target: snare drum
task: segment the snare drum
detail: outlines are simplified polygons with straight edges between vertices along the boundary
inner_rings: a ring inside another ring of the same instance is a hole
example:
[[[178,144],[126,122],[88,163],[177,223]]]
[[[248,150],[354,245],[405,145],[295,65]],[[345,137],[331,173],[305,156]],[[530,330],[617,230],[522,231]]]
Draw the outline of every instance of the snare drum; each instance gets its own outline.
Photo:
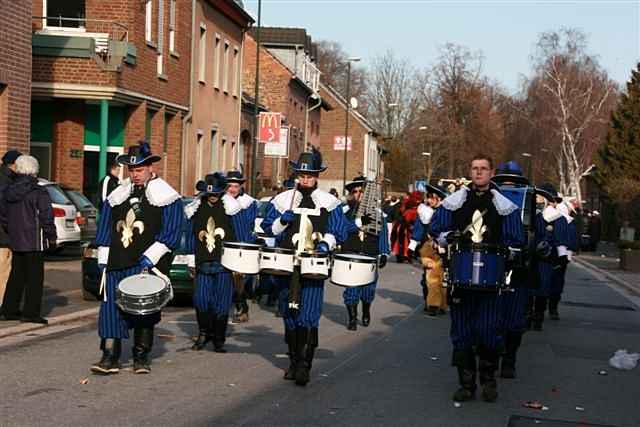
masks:
[[[284,276],[291,275],[294,269],[294,255],[295,251],[292,249],[288,249],[275,247],[273,248],[263,247],[260,251],[260,259],[259,264],[261,273]]]
[[[367,285],[376,281],[377,265],[377,258],[360,254],[344,253],[334,255],[331,276],[331,282],[337,285],[347,287],[354,287]]]
[[[256,244],[243,243],[239,242],[223,242],[222,249],[221,264],[227,269],[237,273],[246,274],[257,274],[260,269],[260,250],[261,246]]]
[[[312,280],[326,280],[329,276],[329,256],[327,253],[315,252],[303,252],[298,255],[300,262],[300,270],[302,278]]]
[[[148,273],[140,273],[124,279],[117,285],[115,303],[126,313],[137,315],[148,315],[159,311],[168,304],[173,297],[173,291],[170,283],[159,277]]]
[[[449,271],[449,283],[457,287],[478,290],[496,292],[505,285],[505,269],[506,253],[503,249],[492,246],[480,244],[473,244],[461,247],[452,253]]]

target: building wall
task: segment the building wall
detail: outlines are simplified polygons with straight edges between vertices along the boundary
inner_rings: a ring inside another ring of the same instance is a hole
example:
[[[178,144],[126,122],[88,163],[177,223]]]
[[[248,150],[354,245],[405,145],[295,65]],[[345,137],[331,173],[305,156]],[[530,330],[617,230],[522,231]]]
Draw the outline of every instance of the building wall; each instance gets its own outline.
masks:
[[[0,26],[2,34],[0,38],[0,153],[4,154],[7,149],[17,149],[23,152],[28,152],[30,112],[31,84],[31,0],[16,2],[8,0],[0,0]]]

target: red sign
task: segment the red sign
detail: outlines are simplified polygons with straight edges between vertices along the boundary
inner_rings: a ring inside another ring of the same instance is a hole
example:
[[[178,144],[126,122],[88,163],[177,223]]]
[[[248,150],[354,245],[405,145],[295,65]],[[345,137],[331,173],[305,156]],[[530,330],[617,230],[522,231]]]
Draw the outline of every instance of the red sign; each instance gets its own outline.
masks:
[[[281,113],[262,112],[259,116],[259,142],[266,143],[270,143],[279,142],[280,137],[281,119]]]
[[[335,136],[334,139],[334,145],[333,149],[336,151],[344,151],[345,147],[345,140],[344,136]],[[351,137],[348,137],[347,146],[347,151],[351,151],[352,149],[352,141]]]

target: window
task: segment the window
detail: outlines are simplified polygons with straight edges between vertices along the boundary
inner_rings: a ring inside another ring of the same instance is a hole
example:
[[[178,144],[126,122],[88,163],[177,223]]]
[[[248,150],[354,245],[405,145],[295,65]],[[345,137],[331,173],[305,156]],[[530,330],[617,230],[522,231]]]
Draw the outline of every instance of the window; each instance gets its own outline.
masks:
[[[152,42],[152,30],[153,18],[152,14],[153,8],[153,4],[152,0],[146,0],[145,9],[145,38],[147,42]]]
[[[221,168],[222,170],[226,170],[227,169],[226,160],[226,139],[223,138],[221,144]]]
[[[157,58],[157,72],[158,76],[163,76],[163,55],[162,53],[158,53]]]
[[[228,94],[229,78],[229,46],[230,48],[229,42],[225,40],[224,47],[224,54],[223,67],[222,67],[224,75],[222,76],[223,78],[223,91]]]
[[[232,94],[234,97],[238,97],[239,89],[240,77],[239,72],[240,74],[239,65],[239,48],[236,46],[234,46],[233,59],[232,90]]]
[[[44,0],[44,11],[46,18],[46,27],[72,28],[85,28],[85,0]]]
[[[203,176],[202,166],[203,150],[203,134],[201,130],[198,130],[197,138],[196,157],[195,162],[196,160],[196,180],[199,180],[201,176]]]
[[[230,168],[235,168],[237,167],[236,156],[236,143],[234,140],[231,144],[231,163]]]
[[[155,114],[156,113],[152,110],[148,109],[146,110],[145,123],[145,140],[150,143],[151,143],[152,131],[152,121]]]
[[[158,5],[157,40],[157,51],[158,55],[157,62],[157,73],[159,76],[163,76],[164,44],[164,0],[159,0]]]
[[[220,87],[220,74],[221,60],[220,62],[221,54],[221,39],[219,34],[216,34],[215,40],[214,53],[214,57],[213,59],[214,63],[213,68],[214,66],[214,88],[219,89]]]
[[[170,8],[169,31],[169,52],[176,53],[175,44],[176,18],[176,0],[170,0]]]
[[[218,161],[217,144],[217,129],[212,129],[211,132],[211,158],[210,165],[211,165],[210,169],[213,170],[218,170],[217,159]]]
[[[203,83],[205,82],[206,64],[206,27],[203,23],[200,26],[199,53],[199,81]]]

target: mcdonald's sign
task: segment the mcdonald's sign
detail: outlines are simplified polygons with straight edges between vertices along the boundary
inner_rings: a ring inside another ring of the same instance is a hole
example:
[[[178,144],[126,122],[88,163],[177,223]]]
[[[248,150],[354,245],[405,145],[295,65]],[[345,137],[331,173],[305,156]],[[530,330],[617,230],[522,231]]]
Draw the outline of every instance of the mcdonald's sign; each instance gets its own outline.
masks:
[[[264,143],[270,143],[279,142],[280,136],[280,131],[282,118],[281,117],[281,113],[261,112],[259,115],[259,142]]]

